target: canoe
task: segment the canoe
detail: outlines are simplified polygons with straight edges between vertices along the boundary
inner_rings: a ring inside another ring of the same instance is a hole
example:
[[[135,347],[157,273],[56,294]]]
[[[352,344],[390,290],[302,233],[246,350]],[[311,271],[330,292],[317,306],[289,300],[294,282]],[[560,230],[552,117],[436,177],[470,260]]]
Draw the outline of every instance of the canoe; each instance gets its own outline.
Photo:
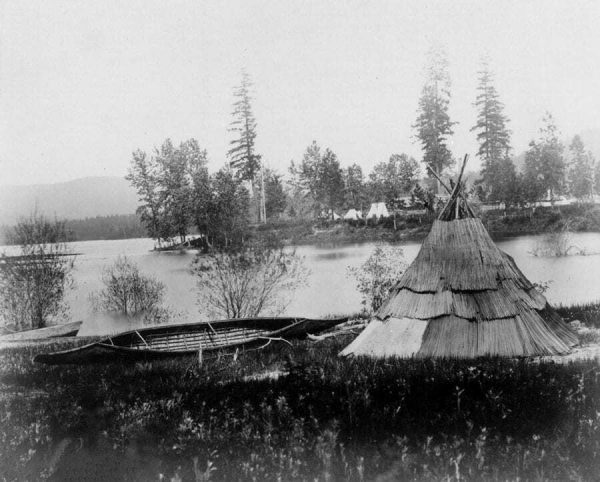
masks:
[[[166,325],[131,331],[106,338],[100,341],[72,349],[39,355],[34,358],[35,362],[50,364],[79,364],[119,360],[134,361],[158,359],[197,354],[199,350],[210,352],[255,346],[265,344],[274,339],[282,339],[286,340],[303,338],[310,334],[316,334],[346,321],[348,318],[326,319],[313,319],[293,317],[231,319],[190,324]]]
[[[50,326],[42,328],[0,335],[0,342],[18,342],[32,340],[39,340],[57,337],[71,336],[75,336],[79,330],[82,324],[82,320],[68,323]]]

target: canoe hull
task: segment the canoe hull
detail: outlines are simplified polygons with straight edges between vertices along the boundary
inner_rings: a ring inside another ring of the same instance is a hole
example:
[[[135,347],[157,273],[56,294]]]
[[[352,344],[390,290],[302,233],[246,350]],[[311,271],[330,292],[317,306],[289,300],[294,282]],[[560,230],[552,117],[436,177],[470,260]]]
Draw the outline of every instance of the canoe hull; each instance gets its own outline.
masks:
[[[316,334],[348,320],[347,318],[329,319],[283,318],[253,318],[225,320],[182,325],[162,326],[132,331],[104,339],[99,342],[68,350],[38,355],[34,358],[35,362],[50,364],[79,364],[119,360],[134,361],[160,359],[197,354],[201,349],[203,353],[249,347],[265,344],[274,339],[296,339],[305,337],[309,334]]]
[[[17,332],[0,336],[0,342],[19,342],[33,340],[40,340],[57,337],[71,336],[75,336],[79,330],[82,324],[82,321],[77,321],[64,324],[50,326],[42,328],[20,332]]]

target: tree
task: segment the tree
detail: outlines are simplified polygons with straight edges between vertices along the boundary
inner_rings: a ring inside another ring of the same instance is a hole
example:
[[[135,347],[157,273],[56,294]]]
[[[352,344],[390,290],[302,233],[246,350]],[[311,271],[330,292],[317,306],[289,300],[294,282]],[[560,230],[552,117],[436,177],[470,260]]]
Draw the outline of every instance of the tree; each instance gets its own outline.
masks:
[[[558,136],[558,130],[550,113],[545,113],[539,139],[531,141],[525,159],[524,179],[528,200],[534,201],[539,200],[547,191],[551,199],[565,191],[565,162],[563,157],[564,147]]]
[[[405,154],[392,154],[387,162],[383,162],[376,164],[369,176],[369,185],[372,201],[377,202],[383,200],[390,205],[394,205],[400,197],[408,195],[417,183],[418,178],[419,168],[417,161],[413,158]]]
[[[436,208],[436,196],[433,190],[428,188],[423,188],[420,184],[416,184],[411,193],[411,201],[413,205],[420,205],[424,208],[430,213],[434,213]]]
[[[201,151],[196,149],[196,145],[193,145],[192,153],[188,154],[189,160],[188,168],[190,185],[190,202],[193,221],[200,233],[206,234],[210,231],[212,220],[210,214],[212,199],[212,195],[211,178],[208,171],[207,164],[207,155],[205,150]]]
[[[237,135],[230,143],[231,147],[227,154],[230,160],[230,164],[235,170],[240,179],[250,181],[252,188],[251,196],[254,191],[254,186],[261,171],[261,156],[255,153],[255,142],[257,125],[251,106],[252,97],[250,92],[252,84],[249,74],[243,70],[241,84],[233,90],[236,100],[233,105],[234,109],[232,113],[233,119],[229,130]],[[258,220],[266,222],[264,203],[264,190],[261,182],[260,190],[261,194],[260,207],[258,213]]]
[[[586,152],[583,142],[577,134],[573,139],[569,148],[571,153],[571,157],[568,177],[570,193],[579,200],[590,199],[593,194],[594,180],[594,160],[590,151]]]
[[[74,263],[74,257],[66,243],[65,221],[51,220],[35,212],[30,217],[19,219],[10,236],[10,243],[20,246],[20,256],[15,258],[0,256],[0,309],[6,323],[10,323],[18,330],[43,328],[50,321],[65,317],[67,313],[67,307],[64,301],[65,291],[71,286],[72,280],[71,273]]]
[[[344,205],[346,209],[357,208],[362,211],[364,206],[367,202],[366,188],[362,168],[357,164],[352,164],[343,171],[344,191]]]
[[[483,201],[496,202],[504,202],[506,207],[512,205],[521,203],[521,179],[517,173],[515,165],[512,159],[507,153],[496,161],[490,164],[486,171],[489,181],[486,185],[489,189],[481,189],[481,183],[477,185],[479,198]]]
[[[507,161],[510,148],[510,132],[506,126],[508,119],[503,113],[504,105],[500,100],[497,92],[493,83],[493,74],[489,66],[488,60],[484,58],[479,75],[478,94],[474,105],[478,108],[478,116],[476,125],[470,131],[477,131],[477,140],[479,144],[478,155],[482,162],[481,174],[483,183],[488,193],[492,193],[492,197],[498,199],[506,197],[505,193],[494,193],[494,191],[506,191],[502,178],[498,176],[499,172],[508,167]],[[505,166],[501,167],[502,162]]]
[[[100,311],[116,313],[130,318],[142,316],[146,322],[155,322],[168,318],[168,313],[162,305],[166,288],[164,284],[153,277],[142,274],[136,264],[124,256],[119,256],[113,265],[104,269],[102,276],[103,288],[96,293],[92,294],[90,298],[95,311]]]
[[[287,203],[286,195],[284,191],[282,176],[269,169],[265,169],[264,173],[265,179],[265,192],[266,204],[265,206],[267,219],[271,219],[276,218],[282,214],[285,210]]]
[[[298,167],[292,162],[290,169],[293,184],[306,194],[311,197],[314,203],[314,209],[318,214],[324,210],[330,211],[333,218],[333,211],[344,204],[344,187],[343,172],[334,152],[327,148],[322,155],[320,148],[314,140],[304,153],[302,161]]]
[[[156,158],[160,171],[159,184],[161,189],[160,194],[160,203],[164,210],[165,218],[163,224],[168,227],[168,233],[169,237],[176,235],[179,236],[181,243],[185,241],[190,226],[192,222],[191,197],[191,188],[188,175],[188,161],[183,143],[179,149],[175,149],[171,141],[168,138],[156,152]]]
[[[333,220],[333,211],[337,209],[343,205],[344,195],[344,190],[343,173],[336,155],[334,152],[327,148],[323,156],[318,173],[318,191],[317,199],[320,203],[331,215]]]
[[[289,302],[291,293],[306,280],[307,272],[303,265],[302,259],[292,252],[261,242],[247,244],[237,249],[214,251],[205,256],[196,258],[194,272],[196,276],[199,296],[199,305],[212,316],[231,318],[255,317],[263,314],[280,315]]]
[[[377,311],[384,301],[388,298],[390,291],[400,278],[406,268],[406,264],[401,261],[403,258],[403,251],[400,247],[382,246],[377,246],[367,260],[359,268],[348,268],[348,274],[356,279],[358,283],[357,287],[363,296],[362,302],[367,310]]]
[[[242,243],[247,232],[248,226],[249,194],[231,168],[225,166],[211,177],[211,197],[208,209],[208,216],[207,235],[210,241],[216,245],[226,247]]]
[[[158,188],[158,167],[154,158],[148,158],[145,152],[139,150],[133,151],[133,157],[129,171],[125,179],[127,179],[137,191],[140,204],[136,211],[145,226],[150,237],[157,239],[160,244],[161,236],[161,225],[162,219]]]
[[[160,148],[154,150],[154,155],[149,157],[141,150],[134,151],[130,169],[126,177],[137,190],[140,205],[137,210],[151,237],[157,239],[160,245],[162,240],[169,240],[177,236],[184,242],[191,226],[194,222],[203,227],[207,221],[197,214],[202,213],[206,208],[208,186],[207,155],[206,150],[201,149],[197,140],[191,139],[181,143],[176,149],[170,139],[166,139]]]
[[[456,123],[451,121],[448,112],[450,97],[450,80],[448,72],[448,65],[447,56],[444,50],[440,48],[433,48],[429,51],[426,72],[426,80],[418,103],[417,118],[413,127],[416,131],[416,135],[421,144],[424,156],[422,161],[425,165],[430,167],[440,176],[445,168],[450,167],[453,163],[452,155],[447,146],[447,138],[453,134],[452,126]]]

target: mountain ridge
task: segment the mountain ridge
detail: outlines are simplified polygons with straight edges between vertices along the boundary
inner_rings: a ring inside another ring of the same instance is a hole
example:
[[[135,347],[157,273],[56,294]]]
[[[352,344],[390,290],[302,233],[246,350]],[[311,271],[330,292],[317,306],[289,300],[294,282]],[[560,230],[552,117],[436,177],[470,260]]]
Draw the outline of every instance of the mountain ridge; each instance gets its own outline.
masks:
[[[92,176],[56,183],[41,184],[18,186],[0,186],[0,224],[13,225],[19,217],[28,216],[35,210],[47,216],[63,219],[81,219],[98,216],[104,216],[135,213],[137,205],[137,195],[135,189],[123,178],[116,176]]]

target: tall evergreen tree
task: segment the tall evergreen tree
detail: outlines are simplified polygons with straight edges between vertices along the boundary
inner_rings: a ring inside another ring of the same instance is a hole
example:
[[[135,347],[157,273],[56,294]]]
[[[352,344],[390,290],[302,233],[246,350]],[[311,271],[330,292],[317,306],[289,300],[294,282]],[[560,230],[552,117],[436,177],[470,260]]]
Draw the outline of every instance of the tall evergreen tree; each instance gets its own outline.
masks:
[[[499,165],[506,162],[508,153],[510,149],[510,133],[506,125],[508,120],[504,113],[504,105],[500,100],[494,84],[493,74],[490,68],[488,59],[484,58],[479,73],[478,95],[474,104],[478,111],[477,123],[470,131],[477,131],[477,140],[479,144],[478,155],[482,162],[481,175],[488,195],[498,198],[503,197],[503,193],[499,196],[492,194],[496,190],[503,191],[503,184],[505,180],[498,177],[498,173],[503,170]]]
[[[241,180],[251,181],[251,196],[257,186],[260,193],[258,213],[258,220],[266,223],[264,192],[264,180],[261,176],[261,156],[256,153],[255,148],[256,129],[257,125],[251,106],[252,99],[251,94],[252,83],[249,74],[242,69],[242,77],[240,85],[234,89],[235,100],[232,113],[233,119],[229,130],[235,134],[235,138],[230,143],[230,148],[227,154],[231,165]]]
[[[571,194],[578,199],[590,199],[593,193],[594,179],[594,160],[591,152],[586,151],[580,136],[576,135],[571,142],[569,149],[571,153],[571,157],[569,169],[569,189]]]
[[[423,152],[423,161],[425,165],[430,167],[439,175],[453,163],[453,157],[447,145],[448,137],[453,134],[452,126],[456,123],[451,121],[448,112],[450,97],[450,79],[448,71],[448,62],[446,52],[438,46],[429,50],[426,71],[426,80],[418,103],[417,118],[413,127],[416,131],[416,135],[420,142]]]

